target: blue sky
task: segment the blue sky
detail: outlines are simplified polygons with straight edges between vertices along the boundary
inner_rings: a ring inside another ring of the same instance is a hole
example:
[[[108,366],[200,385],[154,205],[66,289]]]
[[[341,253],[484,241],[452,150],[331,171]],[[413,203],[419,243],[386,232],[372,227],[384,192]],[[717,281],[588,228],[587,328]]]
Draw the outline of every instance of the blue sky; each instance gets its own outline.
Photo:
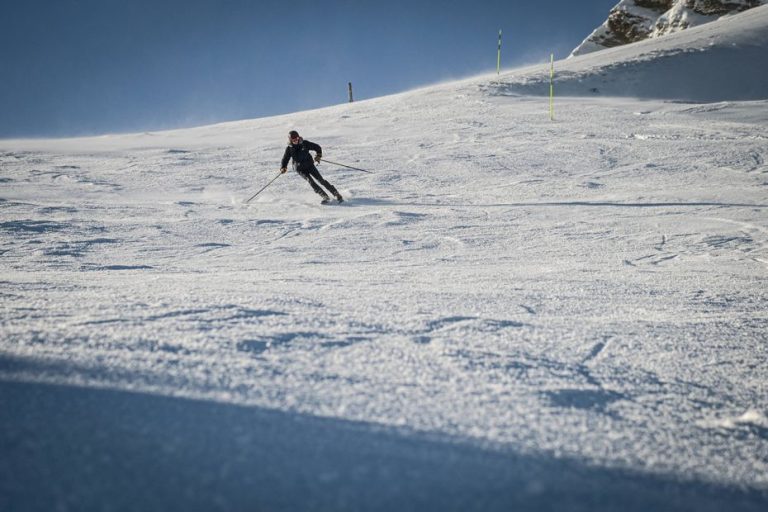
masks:
[[[495,70],[497,33],[504,30],[502,68],[547,61],[550,51],[561,59],[607,17],[616,0],[553,0],[546,2],[508,0],[380,1],[295,1],[285,2],[233,0],[19,0],[4,4],[0,27],[0,137],[79,135],[161,129],[280,114],[346,102],[348,81],[352,81],[357,100],[399,92],[418,86]]]

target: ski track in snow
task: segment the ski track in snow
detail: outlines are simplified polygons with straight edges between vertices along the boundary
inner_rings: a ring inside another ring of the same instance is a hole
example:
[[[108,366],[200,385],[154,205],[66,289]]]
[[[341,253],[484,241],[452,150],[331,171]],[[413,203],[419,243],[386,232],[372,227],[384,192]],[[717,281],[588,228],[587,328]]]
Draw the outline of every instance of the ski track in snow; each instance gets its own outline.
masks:
[[[273,118],[169,132],[66,141],[0,141],[0,256],[3,265],[0,376],[4,382],[31,382],[147,393],[347,422],[484,449],[493,457],[512,453],[683,479],[766,491],[768,487],[767,370],[768,166],[768,100],[696,105],[650,100],[587,98],[560,98],[553,123],[541,98],[514,96],[468,81],[365,102]],[[248,205],[242,201],[275,175],[283,133],[294,127],[323,146],[328,158],[373,170],[366,175],[324,163],[319,168],[349,201],[322,207],[304,181],[289,172]],[[745,502],[765,504],[764,493]]]

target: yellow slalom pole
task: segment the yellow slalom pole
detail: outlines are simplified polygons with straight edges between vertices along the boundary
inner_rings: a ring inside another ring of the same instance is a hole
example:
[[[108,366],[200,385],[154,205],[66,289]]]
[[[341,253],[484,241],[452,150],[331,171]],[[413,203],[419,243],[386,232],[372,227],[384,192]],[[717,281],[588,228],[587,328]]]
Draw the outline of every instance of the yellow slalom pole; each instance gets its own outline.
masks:
[[[500,59],[501,51],[502,35],[502,31],[500,28],[499,33],[498,43],[497,60],[497,75],[501,74],[500,73]]]
[[[554,119],[554,105],[553,101],[554,91],[553,81],[554,75],[554,54],[551,54],[551,58],[550,81],[550,120],[553,121]]]

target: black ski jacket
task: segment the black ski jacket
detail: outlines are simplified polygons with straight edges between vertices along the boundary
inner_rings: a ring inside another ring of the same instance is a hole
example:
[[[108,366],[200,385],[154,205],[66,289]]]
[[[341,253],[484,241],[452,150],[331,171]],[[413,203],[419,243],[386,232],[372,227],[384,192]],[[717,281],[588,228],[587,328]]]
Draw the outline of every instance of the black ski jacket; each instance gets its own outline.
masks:
[[[309,151],[315,151],[318,156],[322,156],[322,148],[317,144],[303,139],[297,144],[290,144],[287,146],[281,162],[281,168],[285,168],[292,157],[295,170],[300,171],[310,170],[314,167],[313,158]]]

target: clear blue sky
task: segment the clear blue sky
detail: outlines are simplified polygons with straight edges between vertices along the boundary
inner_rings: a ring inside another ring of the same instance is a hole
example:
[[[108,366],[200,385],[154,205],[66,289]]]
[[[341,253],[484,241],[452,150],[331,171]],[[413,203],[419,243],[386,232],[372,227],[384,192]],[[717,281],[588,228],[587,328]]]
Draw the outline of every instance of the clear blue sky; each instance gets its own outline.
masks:
[[[495,70],[498,29],[504,30],[502,66],[508,68],[532,62],[544,62],[551,51],[561,59],[606,18],[616,0],[527,0],[359,1],[133,0],[12,0],[4,3],[0,23],[0,137],[59,136],[162,129],[286,113],[346,102],[347,82],[352,81],[357,99],[371,98],[437,82]]]

